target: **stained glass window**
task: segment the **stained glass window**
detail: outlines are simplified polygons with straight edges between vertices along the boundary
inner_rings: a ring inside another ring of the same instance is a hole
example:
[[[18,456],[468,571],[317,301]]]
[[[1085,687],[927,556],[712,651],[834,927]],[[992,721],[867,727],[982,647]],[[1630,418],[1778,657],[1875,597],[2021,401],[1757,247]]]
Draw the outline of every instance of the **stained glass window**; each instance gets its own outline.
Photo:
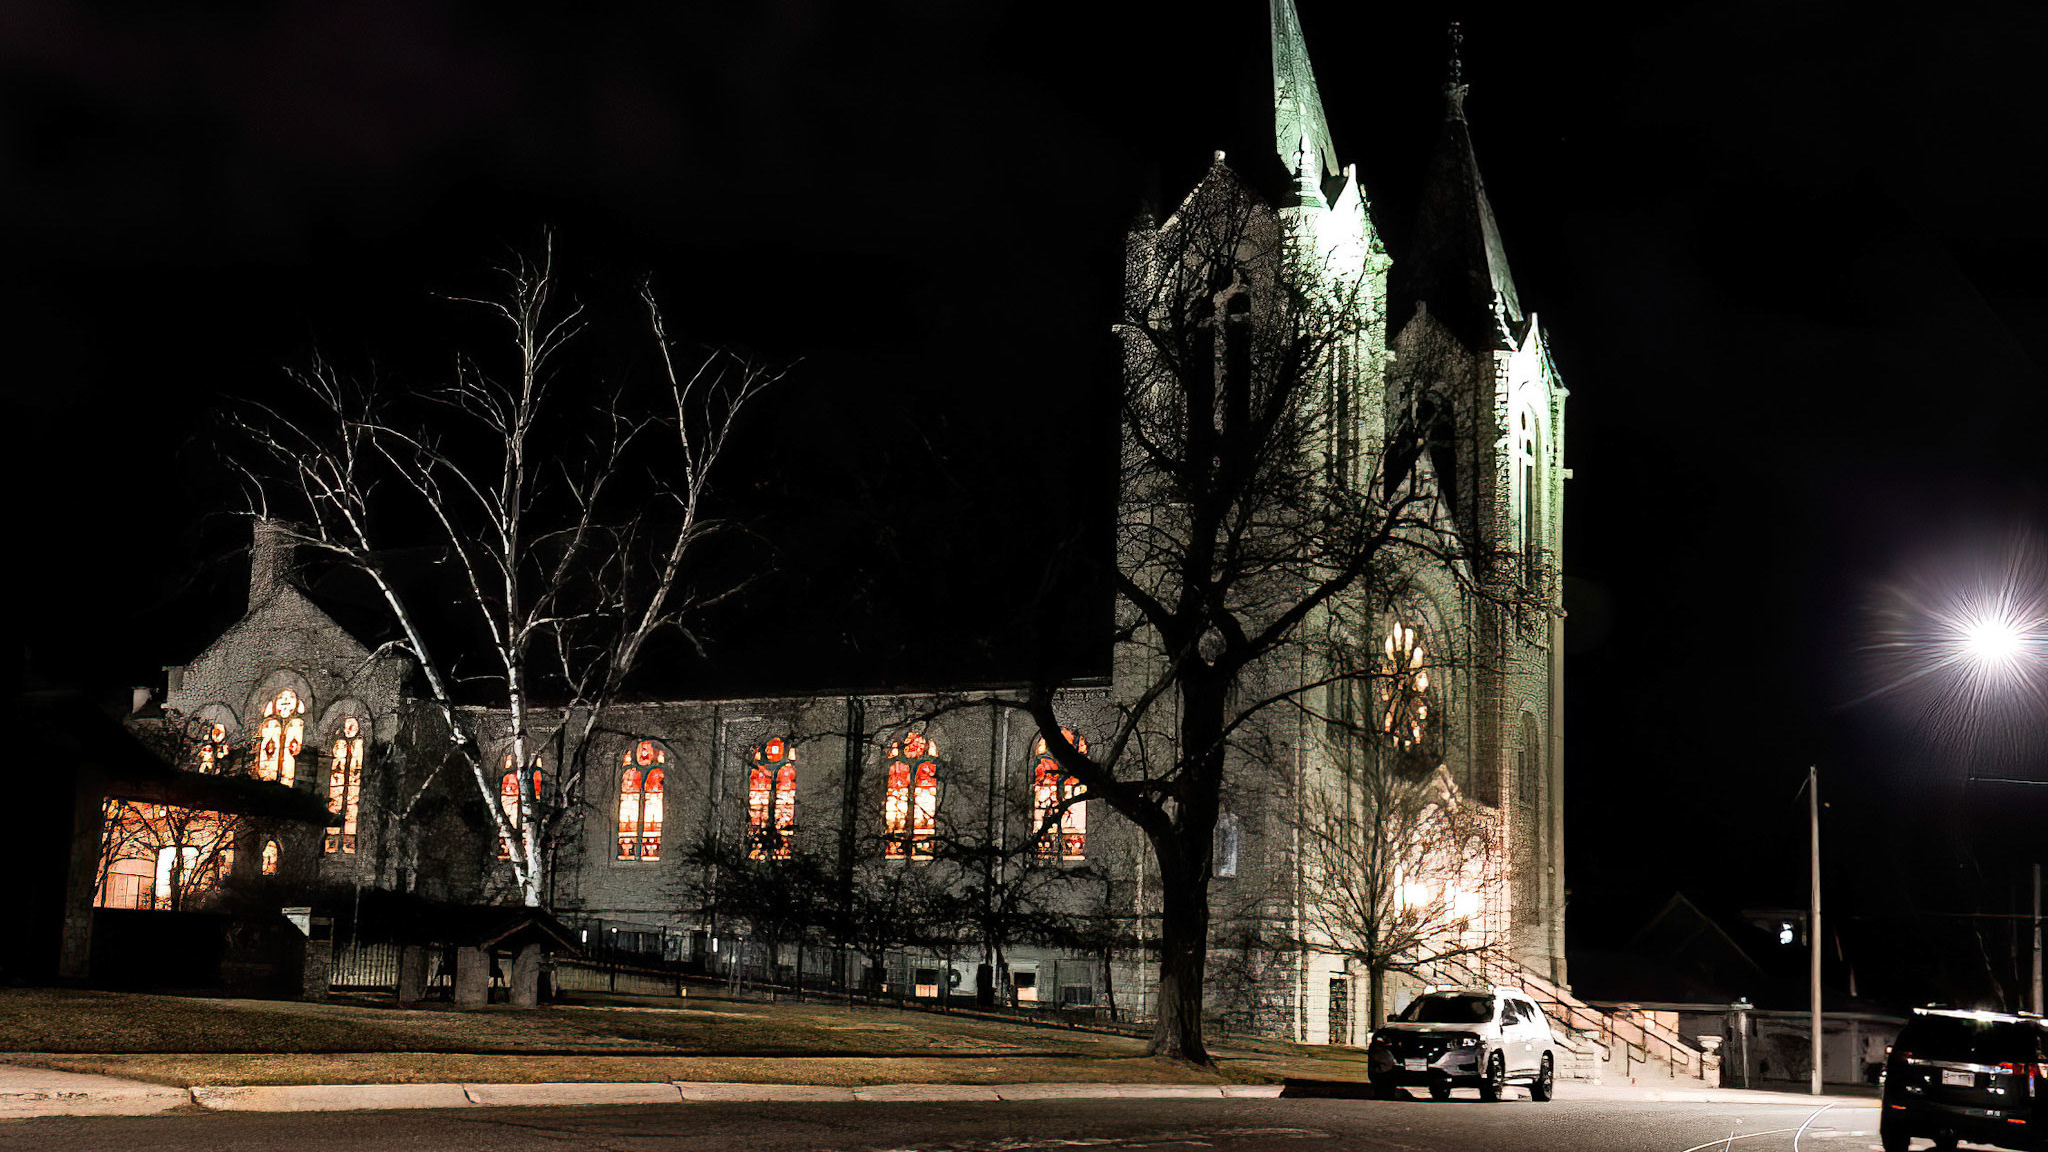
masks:
[[[209,725],[200,744],[196,768],[200,773],[214,774],[224,771],[227,766],[230,753],[227,728],[224,724],[216,722]]]
[[[1399,749],[1412,749],[1423,745],[1431,732],[1430,679],[1425,642],[1414,626],[1397,624],[1391,628],[1382,645],[1379,728]]]
[[[1038,858],[1044,860],[1085,860],[1086,802],[1069,802],[1082,791],[1079,781],[1065,773],[1041,736],[1034,745],[1033,825],[1037,839],[1035,851]],[[1062,729],[1063,736],[1084,756],[1089,751],[1085,739],[1068,729]]]
[[[753,859],[786,859],[791,856],[796,814],[796,771],[794,750],[783,737],[775,735],[753,749],[753,764],[749,780],[749,857]]]
[[[363,770],[364,738],[361,721],[355,716],[345,718],[332,748],[329,787],[329,813],[342,818],[340,829],[330,825],[325,838],[325,852],[355,853],[357,849],[357,831]]]
[[[935,744],[922,733],[911,733],[889,748],[885,803],[885,859],[928,860],[934,858],[936,843],[936,820],[938,781],[938,751]]]
[[[659,860],[661,848],[666,752],[657,742],[643,740],[623,754],[617,844],[617,859]]]
[[[504,773],[501,779],[501,807],[509,824],[515,829],[521,828],[520,809],[521,796],[518,774],[513,767],[513,758],[509,753],[504,760]],[[535,811],[538,811],[538,800],[544,781],[543,771],[537,766],[532,774]],[[511,859],[511,843],[501,835],[498,846],[498,859]]]
[[[278,782],[290,787],[294,783],[296,759],[303,747],[305,702],[291,689],[285,689],[265,705],[257,740],[257,775],[262,780]]]

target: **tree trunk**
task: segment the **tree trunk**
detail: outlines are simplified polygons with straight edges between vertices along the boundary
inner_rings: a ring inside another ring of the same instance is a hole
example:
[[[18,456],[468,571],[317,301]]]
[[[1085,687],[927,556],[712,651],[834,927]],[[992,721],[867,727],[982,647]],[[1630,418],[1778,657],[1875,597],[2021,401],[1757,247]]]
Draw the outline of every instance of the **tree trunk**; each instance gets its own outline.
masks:
[[[1369,969],[1369,1018],[1372,1029],[1377,1030],[1385,1024],[1384,988],[1385,980],[1385,969],[1376,966]]]
[[[1203,1038],[1204,985],[1209,917],[1205,874],[1193,874],[1184,864],[1161,867],[1162,895],[1161,950],[1158,1015],[1148,1054],[1183,1060],[1200,1066],[1211,1063]]]

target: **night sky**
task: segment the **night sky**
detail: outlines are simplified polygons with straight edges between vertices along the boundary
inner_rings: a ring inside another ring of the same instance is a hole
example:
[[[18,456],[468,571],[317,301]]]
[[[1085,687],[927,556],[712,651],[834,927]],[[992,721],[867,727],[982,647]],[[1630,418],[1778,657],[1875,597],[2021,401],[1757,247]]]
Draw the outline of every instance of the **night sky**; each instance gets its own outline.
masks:
[[[314,352],[409,379],[444,371],[462,320],[440,296],[486,288],[488,265],[553,228],[570,283],[593,306],[595,344],[632,344],[631,288],[652,273],[677,329],[796,367],[755,417],[725,494],[777,576],[712,627],[712,663],[676,673],[701,687],[807,689],[1001,678],[1020,617],[1086,638],[1108,611],[1099,581],[1040,588],[1043,548],[1107,541],[1115,363],[1109,338],[1123,229],[1147,197],[1178,199],[1218,147],[1246,156],[1260,147],[1264,4],[780,3],[564,7],[449,3],[4,6],[0,11],[0,181],[9,407],[24,514],[11,567],[31,584],[18,606],[30,677],[116,696],[189,656],[240,609],[242,528],[222,515],[207,419],[227,398],[259,396]],[[1956,882],[1955,843],[1976,844],[1979,874],[2048,839],[2044,790],[1960,783],[1968,773],[2048,777],[2041,698],[1996,697],[1968,724],[1917,697],[1856,702],[1881,675],[1864,650],[1887,590],[1964,584],[2025,541],[2048,538],[2048,288],[2048,101],[2035,77],[2048,39],[2048,10],[2032,4],[1954,3],[1916,10],[1745,2],[1645,7],[1626,23],[1543,6],[1374,5],[1298,0],[1339,154],[1357,164],[1398,261],[1441,108],[1444,23],[1463,20],[1473,134],[1525,307],[1542,316],[1569,388],[1568,830],[1575,938],[1620,941],[1672,890],[1727,909],[1804,901],[1804,812],[1793,796],[1808,763],[1822,767],[1831,884],[1876,951],[1915,914],[2006,890]],[[629,377],[645,365],[621,355],[592,369]]]

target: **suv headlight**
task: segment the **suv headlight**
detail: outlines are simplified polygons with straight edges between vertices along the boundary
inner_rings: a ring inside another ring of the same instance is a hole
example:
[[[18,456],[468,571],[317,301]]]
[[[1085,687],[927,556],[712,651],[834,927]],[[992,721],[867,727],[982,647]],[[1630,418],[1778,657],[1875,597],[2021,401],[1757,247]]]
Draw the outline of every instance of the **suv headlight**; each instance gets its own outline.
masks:
[[[1464,1034],[1450,1038],[1449,1045],[1455,1048],[1475,1047],[1480,1044],[1480,1039],[1476,1035]]]

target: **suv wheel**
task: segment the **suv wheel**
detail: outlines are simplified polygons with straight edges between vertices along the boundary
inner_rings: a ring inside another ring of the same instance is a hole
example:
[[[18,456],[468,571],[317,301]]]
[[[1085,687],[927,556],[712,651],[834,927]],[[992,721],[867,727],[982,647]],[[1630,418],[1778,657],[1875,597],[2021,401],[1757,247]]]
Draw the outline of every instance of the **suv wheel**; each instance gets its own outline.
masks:
[[[1503,1096],[1506,1086],[1506,1072],[1503,1054],[1496,1052],[1489,1059],[1484,1077],[1479,1088],[1481,1101],[1492,1102],[1499,1101]]]
[[[1429,1097],[1433,1100],[1440,1101],[1449,1099],[1452,1091],[1450,1084],[1430,1084],[1427,1089]]]
[[[1370,1090],[1374,1097],[1383,1100],[1393,1100],[1402,1098],[1404,1094],[1398,1086],[1390,1081],[1377,1081],[1370,1083]]]
[[[1884,1152],[1907,1152],[1912,1138],[1899,1125],[1892,1122],[1888,1115],[1880,1122],[1880,1140]]]
[[[1530,1085],[1530,1096],[1533,1101],[1542,1102],[1552,1100],[1554,1093],[1554,1073],[1553,1058],[1551,1054],[1545,1053],[1542,1058],[1538,1075]]]

